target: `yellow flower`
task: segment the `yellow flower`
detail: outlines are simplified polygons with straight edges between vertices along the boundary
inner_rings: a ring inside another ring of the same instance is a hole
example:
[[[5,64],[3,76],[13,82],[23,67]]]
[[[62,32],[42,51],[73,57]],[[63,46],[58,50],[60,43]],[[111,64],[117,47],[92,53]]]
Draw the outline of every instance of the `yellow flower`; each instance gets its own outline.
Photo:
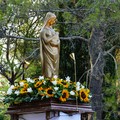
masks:
[[[84,100],[84,102],[89,102],[90,101],[88,97],[87,96]]]
[[[28,81],[24,80],[20,80],[19,83],[22,82],[24,83]]]
[[[36,88],[38,88],[43,82],[42,81],[38,81],[34,86]]]
[[[50,86],[50,88],[48,88],[44,91],[46,91],[46,95],[49,97],[53,97],[53,95],[54,97],[53,90]]]
[[[69,97],[69,92],[67,90],[63,90],[62,92],[62,96],[60,96],[59,100],[63,102],[65,102]]]
[[[57,84],[61,84],[62,80],[60,78],[58,81],[57,79]]]
[[[87,88],[86,91],[89,95],[90,91],[89,88],[88,90]]]
[[[40,79],[37,78],[32,79],[36,82]]]
[[[38,90],[38,91],[41,96],[45,96],[44,89],[43,87],[39,87]]]
[[[20,91],[20,94],[26,94],[27,93],[27,89],[26,88],[22,88]]]
[[[89,97],[89,90],[87,89],[81,89],[80,92],[80,97],[81,101],[88,102],[89,102],[88,95]]]
[[[79,82],[74,82],[70,81],[70,78],[66,78],[66,80],[60,79],[55,76],[52,78],[44,78],[43,76],[39,76],[39,78],[33,78],[35,79],[27,78],[25,79],[27,80],[22,80],[16,81],[14,85],[11,85],[7,92],[6,98],[5,99],[9,102],[7,103],[11,103],[12,102],[8,99],[9,97],[13,99],[12,103],[15,104],[17,104],[25,101],[26,99],[29,102],[35,99],[31,99],[34,97],[38,97],[36,98],[40,100],[55,98],[57,99],[61,102],[65,102],[70,98],[74,100],[75,98],[80,100],[81,101],[85,103],[90,102],[90,98],[92,97],[90,94],[90,90],[86,88]],[[30,99],[27,97],[31,97],[32,98]]]
[[[69,84],[68,86],[68,82],[64,81],[62,81],[61,84],[66,88],[68,88]]]
[[[39,87],[38,90],[38,91],[42,91],[43,89],[43,87]]]
[[[24,88],[28,88],[28,83],[26,83],[22,86],[24,86]]]
[[[20,86],[14,86],[13,90],[17,90],[19,87]]]

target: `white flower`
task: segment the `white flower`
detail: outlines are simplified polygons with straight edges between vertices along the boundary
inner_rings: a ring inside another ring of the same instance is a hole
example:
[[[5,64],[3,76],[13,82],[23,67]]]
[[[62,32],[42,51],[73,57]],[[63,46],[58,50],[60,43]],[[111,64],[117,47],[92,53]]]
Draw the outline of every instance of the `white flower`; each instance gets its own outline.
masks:
[[[20,85],[21,87],[24,86],[24,82],[20,82]]]
[[[44,76],[39,76],[39,80],[43,80],[44,78]]]
[[[80,82],[77,82],[76,85],[79,86],[80,86]]]
[[[74,91],[70,91],[70,95],[75,95],[75,92]]]
[[[46,82],[46,81],[44,81],[43,83],[45,86]]]
[[[81,85],[81,88],[85,88],[85,86]]]
[[[8,95],[11,95],[12,93],[12,89],[10,87],[7,92]]]
[[[31,81],[31,79],[30,78],[26,78],[27,82]]]
[[[54,75],[53,78],[57,79],[59,77],[56,75]]]
[[[10,88],[12,89],[16,86],[13,85],[11,85]]]
[[[35,81],[30,78],[26,78],[27,82],[34,83],[34,82]]]
[[[89,98],[92,98],[92,95],[89,95]]]
[[[53,81],[52,80],[53,85],[57,85],[57,80]]]
[[[27,92],[31,93],[33,91],[32,88],[27,88]]]
[[[70,77],[68,75],[66,78],[67,83],[68,82],[70,82]]]
[[[7,92],[8,95],[11,95],[12,93],[12,89],[16,86],[12,85],[11,85]]]
[[[59,88],[60,87],[54,87],[54,89],[56,92]]]
[[[34,83],[35,81],[31,79],[31,81],[29,82]]]
[[[77,82],[76,85],[76,91],[79,91],[80,90],[80,86],[82,84],[79,82]]]
[[[79,91],[80,89],[80,87],[78,85],[76,88],[76,91]]]
[[[33,83],[36,81],[32,80],[29,82]]]
[[[20,93],[17,89],[15,92],[16,95],[19,95]]]

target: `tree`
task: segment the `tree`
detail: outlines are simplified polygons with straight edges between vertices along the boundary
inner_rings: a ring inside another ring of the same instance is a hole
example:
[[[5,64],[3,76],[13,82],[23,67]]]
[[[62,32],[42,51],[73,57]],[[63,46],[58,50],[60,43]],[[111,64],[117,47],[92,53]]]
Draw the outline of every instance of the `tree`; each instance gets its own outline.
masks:
[[[8,81],[1,76],[0,77],[0,120],[9,120],[9,116],[7,115],[5,115],[5,114],[7,110],[8,105],[6,103],[6,106],[3,102],[4,97],[5,93],[9,86]]]
[[[88,41],[88,45],[91,62],[90,75],[90,88],[93,95],[92,100],[92,106],[95,111],[96,111],[97,115],[97,119],[102,119],[102,87],[104,72],[105,62],[105,55],[110,54],[111,54],[110,52],[116,47],[112,47],[111,49],[106,52],[105,49],[108,48],[104,46],[107,45],[108,42],[113,46],[113,44],[106,38],[108,37],[104,35],[108,33],[108,31],[104,31],[109,27],[107,25],[112,21],[113,23],[119,19],[119,16],[120,12],[117,11],[118,8],[119,10],[119,1],[92,1],[86,2],[85,0],[83,1],[79,1],[76,3],[77,7],[81,7],[84,11],[82,17],[82,23],[83,25],[87,25],[87,29],[84,30],[87,30],[87,35],[91,35],[90,39]],[[76,14],[78,15],[80,19],[81,17],[81,15]],[[117,37],[117,41],[119,41],[119,40]],[[105,42],[105,38],[106,40],[107,42]],[[120,32],[116,33],[119,34],[119,33]]]
[[[15,0],[15,1],[10,0],[9,2],[8,0],[4,6],[5,8],[4,12],[1,8],[2,13],[1,17],[1,21],[3,22],[1,28],[2,32],[5,29],[3,36],[7,38],[2,39],[1,45],[1,66],[0,64],[1,71],[0,73],[8,79],[11,84],[14,84],[14,81],[19,78],[23,75],[23,80],[24,78],[25,69],[28,69],[29,65],[25,66],[27,60],[32,63],[34,58],[35,57],[37,56],[36,52],[39,50],[38,47],[38,42],[34,41],[28,41],[18,40],[15,38],[11,38],[8,36],[12,35],[10,34],[19,36],[20,35],[26,37],[30,37],[37,36],[38,34],[35,30],[39,31],[38,27],[39,25],[39,16],[35,16],[30,12],[26,12],[28,11],[33,7],[34,7],[35,4],[31,4],[34,2],[28,1],[23,1],[25,0],[19,1]],[[3,5],[3,2],[1,2],[1,5]],[[4,47],[2,47],[3,45],[4,43]],[[2,21],[3,19],[4,21]],[[37,50],[36,48],[37,46]]]

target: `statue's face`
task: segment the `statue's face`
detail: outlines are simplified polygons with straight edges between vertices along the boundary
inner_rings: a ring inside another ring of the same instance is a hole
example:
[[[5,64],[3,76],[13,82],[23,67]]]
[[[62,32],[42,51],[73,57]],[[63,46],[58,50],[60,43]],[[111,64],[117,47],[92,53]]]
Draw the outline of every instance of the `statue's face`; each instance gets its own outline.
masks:
[[[56,20],[56,17],[53,17],[48,20],[48,23],[51,27],[51,25],[55,24]]]

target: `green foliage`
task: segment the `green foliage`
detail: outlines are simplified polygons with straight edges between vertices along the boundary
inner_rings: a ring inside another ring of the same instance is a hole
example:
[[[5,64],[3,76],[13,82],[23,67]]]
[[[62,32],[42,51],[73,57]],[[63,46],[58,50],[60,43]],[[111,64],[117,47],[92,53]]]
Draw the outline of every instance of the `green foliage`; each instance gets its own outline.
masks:
[[[114,78],[114,77],[116,74],[116,68],[115,70],[116,65],[115,67],[115,62],[113,58],[109,55],[110,56],[107,56],[105,57],[106,61],[106,65],[104,69],[105,74],[110,74],[110,76]]]
[[[6,106],[3,102],[4,97],[7,90],[9,86],[8,81],[2,77],[0,77],[0,120],[10,120],[10,116],[5,114],[9,105],[7,103]]]
[[[118,20],[109,22],[108,25],[105,30],[105,35],[107,39],[106,44],[105,43],[106,48],[104,49],[109,49],[114,45],[118,45],[119,47],[120,43],[119,45],[120,41],[120,30],[119,23],[120,25],[119,18]]]
[[[118,120],[117,117],[118,119],[117,113],[118,107],[117,98],[117,94],[116,94],[120,86],[116,86],[117,82],[118,82],[116,78],[113,78],[109,75],[111,74],[107,74],[105,77],[105,79],[103,83],[104,88],[103,86],[103,93],[104,95],[103,100],[104,104],[103,108],[104,106],[103,113],[103,119],[106,120]]]
[[[31,3],[34,3],[30,0],[24,1],[26,0],[10,0],[8,1],[7,2],[7,6],[4,12],[1,13],[4,13],[4,21],[2,24],[2,28],[5,24],[6,30],[6,34],[10,34],[20,36],[20,35],[26,37],[34,37],[39,36],[39,28],[38,26],[42,23],[40,22],[39,21],[39,16],[35,15],[34,16],[34,12],[29,13],[29,12],[37,8],[33,6],[36,5]],[[39,47],[39,46],[38,42],[34,41],[27,41],[11,39],[9,42],[8,38],[0,43],[2,50],[1,48],[0,54],[2,54],[0,57],[0,61],[2,64],[2,66],[6,66],[3,69],[8,77],[10,82],[11,81],[12,81],[11,84],[17,79],[19,79],[20,75],[25,70],[22,70],[27,68],[23,68],[23,66],[24,60],[31,61],[32,61],[37,57],[39,53],[37,54],[36,55],[37,50],[34,54],[33,52],[35,49]],[[3,43],[5,47],[3,49]],[[38,70],[34,70],[36,71],[40,72]],[[36,17],[35,19],[33,18]],[[37,33],[36,31],[37,28]],[[5,55],[6,52],[6,57]],[[2,2],[1,4],[3,4]]]
[[[90,0],[91,1],[84,0],[80,1],[82,0],[78,0],[77,4],[76,2],[76,7],[83,7],[84,9],[84,15],[85,13],[84,22],[85,24],[89,24],[89,27],[98,26],[99,24],[107,22],[111,20],[118,20],[120,16],[120,9],[119,7],[120,1],[114,1],[114,2],[110,0],[94,0],[96,1]]]
[[[0,120],[10,120],[10,116],[5,114],[7,110],[8,106],[6,103],[6,105],[0,102]]]
[[[32,63],[31,63],[30,67],[26,70],[25,71],[25,77],[28,77],[29,76],[33,78],[37,77],[42,73],[41,70],[41,66],[39,58],[37,61],[37,59]]]
[[[33,78],[35,79],[27,78],[25,80],[21,80],[17,82],[15,82],[15,84],[10,86],[5,97],[4,102],[5,103],[14,104],[18,104],[24,102],[30,102],[34,100],[42,100],[44,98],[54,98],[54,97],[61,101],[61,102],[65,102],[68,98],[71,98],[76,99],[76,97],[78,98],[79,102],[89,102],[91,95],[90,97],[89,89],[85,88],[84,87],[80,82],[74,82],[70,81],[70,77],[66,77],[66,79],[65,80],[58,78],[55,76],[52,78],[44,78],[43,76],[39,76],[39,78]],[[82,93],[84,93],[84,99],[82,94]]]
[[[77,68],[77,80],[79,80],[79,79],[82,75],[85,72],[83,71],[87,71],[87,68],[88,70],[90,66],[89,65],[89,60],[88,49],[86,48],[86,44],[83,42],[79,41],[75,41],[74,43],[67,41],[61,41],[62,46],[61,47],[61,53],[60,57],[61,55],[60,62],[60,70],[59,72],[61,77],[65,77],[67,75],[71,77],[73,81],[74,80],[75,82],[75,78],[74,75],[75,77],[74,65],[74,61],[70,58],[70,54],[73,52],[75,53]],[[85,80],[86,80],[85,75],[81,80],[82,84],[84,81]],[[73,48],[71,47],[69,46],[73,46]],[[79,51],[81,52],[78,52]]]

